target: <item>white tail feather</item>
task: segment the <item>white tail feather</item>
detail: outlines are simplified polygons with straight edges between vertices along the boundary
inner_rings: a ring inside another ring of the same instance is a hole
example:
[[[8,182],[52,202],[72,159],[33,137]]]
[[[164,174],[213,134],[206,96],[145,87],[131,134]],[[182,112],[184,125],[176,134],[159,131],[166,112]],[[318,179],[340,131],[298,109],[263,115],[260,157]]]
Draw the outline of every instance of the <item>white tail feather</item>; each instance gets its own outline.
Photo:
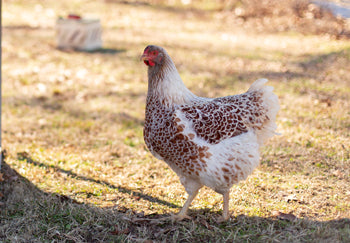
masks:
[[[252,84],[248,90],[248,92],[253,91],[259,90],[259,89],[263,88],[265,83],[269,81],[266,79],[259,79],[257,80]],[[268,86],[266,87],[270,87],[272,86]]]
[[[267,86],[263,85],[269,80],[265,79],[258,79],[252,84],[248,90],[248,92],[257,91],[259,91],[263,93],[263,97],[262,98],[264,107],[266,107],[267,111],[266,115],[267,115],[269,119],[263,126],[261,130],[256,130],[256,133],[258,137],[258,141],[261,146],[267,139],[277,134],[275,131],[277,129],[276,118],[277,113],[280,108],[278,99],[277,95],[273,93],[273,89],[275,89],[271,86]]]

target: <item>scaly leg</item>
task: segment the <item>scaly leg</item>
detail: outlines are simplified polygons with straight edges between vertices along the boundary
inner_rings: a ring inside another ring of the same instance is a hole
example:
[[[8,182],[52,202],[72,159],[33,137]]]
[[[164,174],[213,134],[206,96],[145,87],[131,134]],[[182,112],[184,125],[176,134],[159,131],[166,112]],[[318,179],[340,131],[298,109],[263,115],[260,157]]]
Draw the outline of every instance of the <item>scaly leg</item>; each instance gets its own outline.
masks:
[[[174,215],[171,216],[172,221],[180,221],[186,218],[187,219],[191,219],[191,217],[187,215],[187,212],[189,207],[194,199],[198,193],[199,189],[198,189],[190,193],[184,205],[178,214]]]
[[[221,217],[219,217],[218,222],[223,222],[228,220],[230,215],[229,214],[229,191],[227,191],[227,192],[223,194],[223,213]]]

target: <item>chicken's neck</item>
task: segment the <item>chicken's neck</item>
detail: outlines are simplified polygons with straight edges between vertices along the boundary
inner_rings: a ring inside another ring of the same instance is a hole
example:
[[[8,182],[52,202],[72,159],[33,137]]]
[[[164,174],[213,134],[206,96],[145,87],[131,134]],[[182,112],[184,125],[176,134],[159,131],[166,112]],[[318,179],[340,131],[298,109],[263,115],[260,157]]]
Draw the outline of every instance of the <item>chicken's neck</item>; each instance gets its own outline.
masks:
[[[166,58],[162,66],[157,66],[153,67],[148,70],[148,97],[152,96],[158,99],[161,104],[168,107],[189,103],[197,98],[184,84],[174,64],[170,58]]]

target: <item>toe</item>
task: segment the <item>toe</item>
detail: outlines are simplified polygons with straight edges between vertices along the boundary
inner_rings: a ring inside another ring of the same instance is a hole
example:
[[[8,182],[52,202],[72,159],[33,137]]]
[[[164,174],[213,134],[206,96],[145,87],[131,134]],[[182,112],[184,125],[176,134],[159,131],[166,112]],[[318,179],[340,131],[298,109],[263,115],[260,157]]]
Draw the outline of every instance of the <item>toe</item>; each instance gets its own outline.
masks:
[[[230,217],[228,215],[226,216],[219,216],[216,221],[218,222],[216,223],[222,223],[228,221]]]
[[[186,214],[178,214],[174,215],[171,215],[172,222],[176,222],[181,221],[185,219],[187,219],[191,220],[192,218]]]

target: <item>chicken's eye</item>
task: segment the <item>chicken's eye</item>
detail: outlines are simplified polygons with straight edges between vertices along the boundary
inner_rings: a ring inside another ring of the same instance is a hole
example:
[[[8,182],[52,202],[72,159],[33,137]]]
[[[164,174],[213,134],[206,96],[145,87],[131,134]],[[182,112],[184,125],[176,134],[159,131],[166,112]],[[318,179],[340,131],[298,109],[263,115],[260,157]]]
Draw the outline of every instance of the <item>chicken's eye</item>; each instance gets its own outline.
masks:
[[[152,51],[152,55],[155,55],[153,56],[157,55],[157,51]]]

